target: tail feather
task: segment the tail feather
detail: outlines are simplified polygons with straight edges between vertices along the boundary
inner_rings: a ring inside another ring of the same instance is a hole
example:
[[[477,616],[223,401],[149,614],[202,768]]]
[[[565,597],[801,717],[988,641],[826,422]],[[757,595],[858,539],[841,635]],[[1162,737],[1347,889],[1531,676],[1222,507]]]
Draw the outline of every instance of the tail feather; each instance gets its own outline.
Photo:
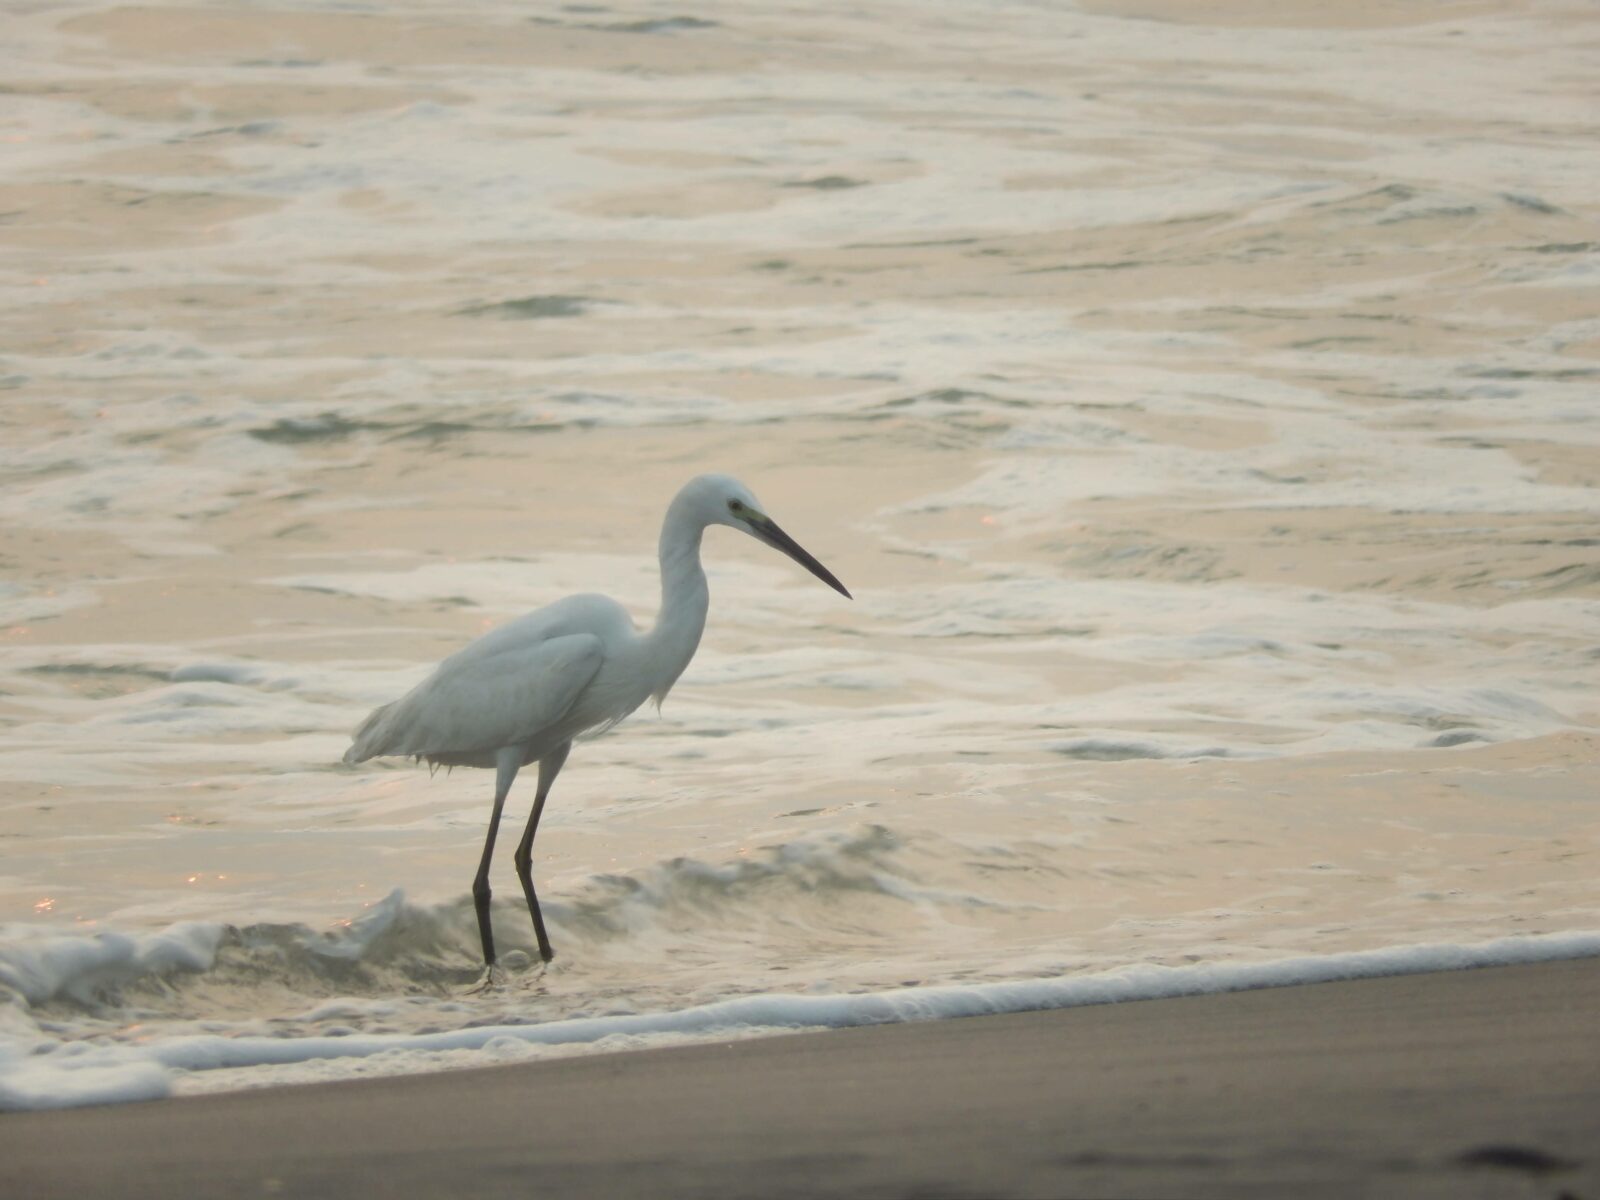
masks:
[[[348,764],[360,763],[384,753],[387,732],[385,719],[394,705],[390,703],[375,709],[354,732],[352,744],[343,756],[343,761]]]

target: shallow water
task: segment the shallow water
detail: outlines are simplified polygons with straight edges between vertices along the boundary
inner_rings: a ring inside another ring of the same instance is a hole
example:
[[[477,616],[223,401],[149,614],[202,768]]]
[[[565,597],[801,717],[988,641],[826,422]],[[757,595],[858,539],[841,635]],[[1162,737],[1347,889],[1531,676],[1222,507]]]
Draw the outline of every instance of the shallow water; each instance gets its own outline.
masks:
[[[429,1035],[688,1011],[739,997],[910,993],[1172,967],[1220,971],[1330,957],[1476,944],[1596,930],[1600,619],[1596,188],[1581,4],[1318,8],[1248,3],[832,7],[795,14],[721,0],[695,8],[111,8],[49,4],[12,18],[0,387],[0,944],[0,1100],[24,1105],[235,1086],[374,1069],[370,1058],[331,1058],[322,1036],[390,1035],[384,1070],[430,1069],[523,1052],[516,1039],[440,1052]],[[473,634],[573,590],[609,591],[647,622],[656,602],[655,527],[674,488],[699,470],[731,470],[857,594],[850,604],[751,541],[708,535],[713,610],[701,652],[664,706],[575,751],[542,822],[535,864],[559,958],[540,971],[508,862],[498,871],[497,930],[515,968],[503,989],[477,995],[470,884],[490,800],[487,774],[339,764],[349,729]],[[260,1035],[293,1048],[208,1071],[193,1038]],[[599,1026],[601,1043],[637,1045],[635,1026]]]

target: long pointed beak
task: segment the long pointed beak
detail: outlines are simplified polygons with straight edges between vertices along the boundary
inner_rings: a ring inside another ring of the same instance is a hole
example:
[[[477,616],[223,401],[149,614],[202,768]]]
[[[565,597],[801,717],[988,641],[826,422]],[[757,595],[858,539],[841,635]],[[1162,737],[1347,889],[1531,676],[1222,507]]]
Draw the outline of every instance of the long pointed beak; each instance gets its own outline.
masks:
[[[834,575],[796,542],[769,518],[762,516],[747,519],[752,531],[760,539],[789,556],[822,581],[847,598],[852,598],[851,594]]]

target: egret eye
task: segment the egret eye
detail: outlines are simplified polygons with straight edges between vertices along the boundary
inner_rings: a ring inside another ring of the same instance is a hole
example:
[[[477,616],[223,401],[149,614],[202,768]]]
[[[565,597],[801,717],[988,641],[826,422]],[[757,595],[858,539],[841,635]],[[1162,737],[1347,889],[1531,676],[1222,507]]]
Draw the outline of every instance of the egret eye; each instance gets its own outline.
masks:
[[[731,512],[738,513],[744,511],[745,507],[741,501],[735,499],[729,501],[729,506]]]

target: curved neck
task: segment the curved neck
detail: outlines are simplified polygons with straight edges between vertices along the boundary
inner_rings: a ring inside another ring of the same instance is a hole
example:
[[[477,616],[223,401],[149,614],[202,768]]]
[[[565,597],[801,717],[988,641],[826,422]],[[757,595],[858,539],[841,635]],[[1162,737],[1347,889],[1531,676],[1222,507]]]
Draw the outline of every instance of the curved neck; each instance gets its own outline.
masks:
[[[700,559],[700,548],[704,524],[690,513],[687,506],[676,500],[669,508],[662,528],[659,545],[662,599],[656,622],[646,639],[666,679],[657,695],[663,695],[690,661],[701,637],[709,604],[709,590]]]

